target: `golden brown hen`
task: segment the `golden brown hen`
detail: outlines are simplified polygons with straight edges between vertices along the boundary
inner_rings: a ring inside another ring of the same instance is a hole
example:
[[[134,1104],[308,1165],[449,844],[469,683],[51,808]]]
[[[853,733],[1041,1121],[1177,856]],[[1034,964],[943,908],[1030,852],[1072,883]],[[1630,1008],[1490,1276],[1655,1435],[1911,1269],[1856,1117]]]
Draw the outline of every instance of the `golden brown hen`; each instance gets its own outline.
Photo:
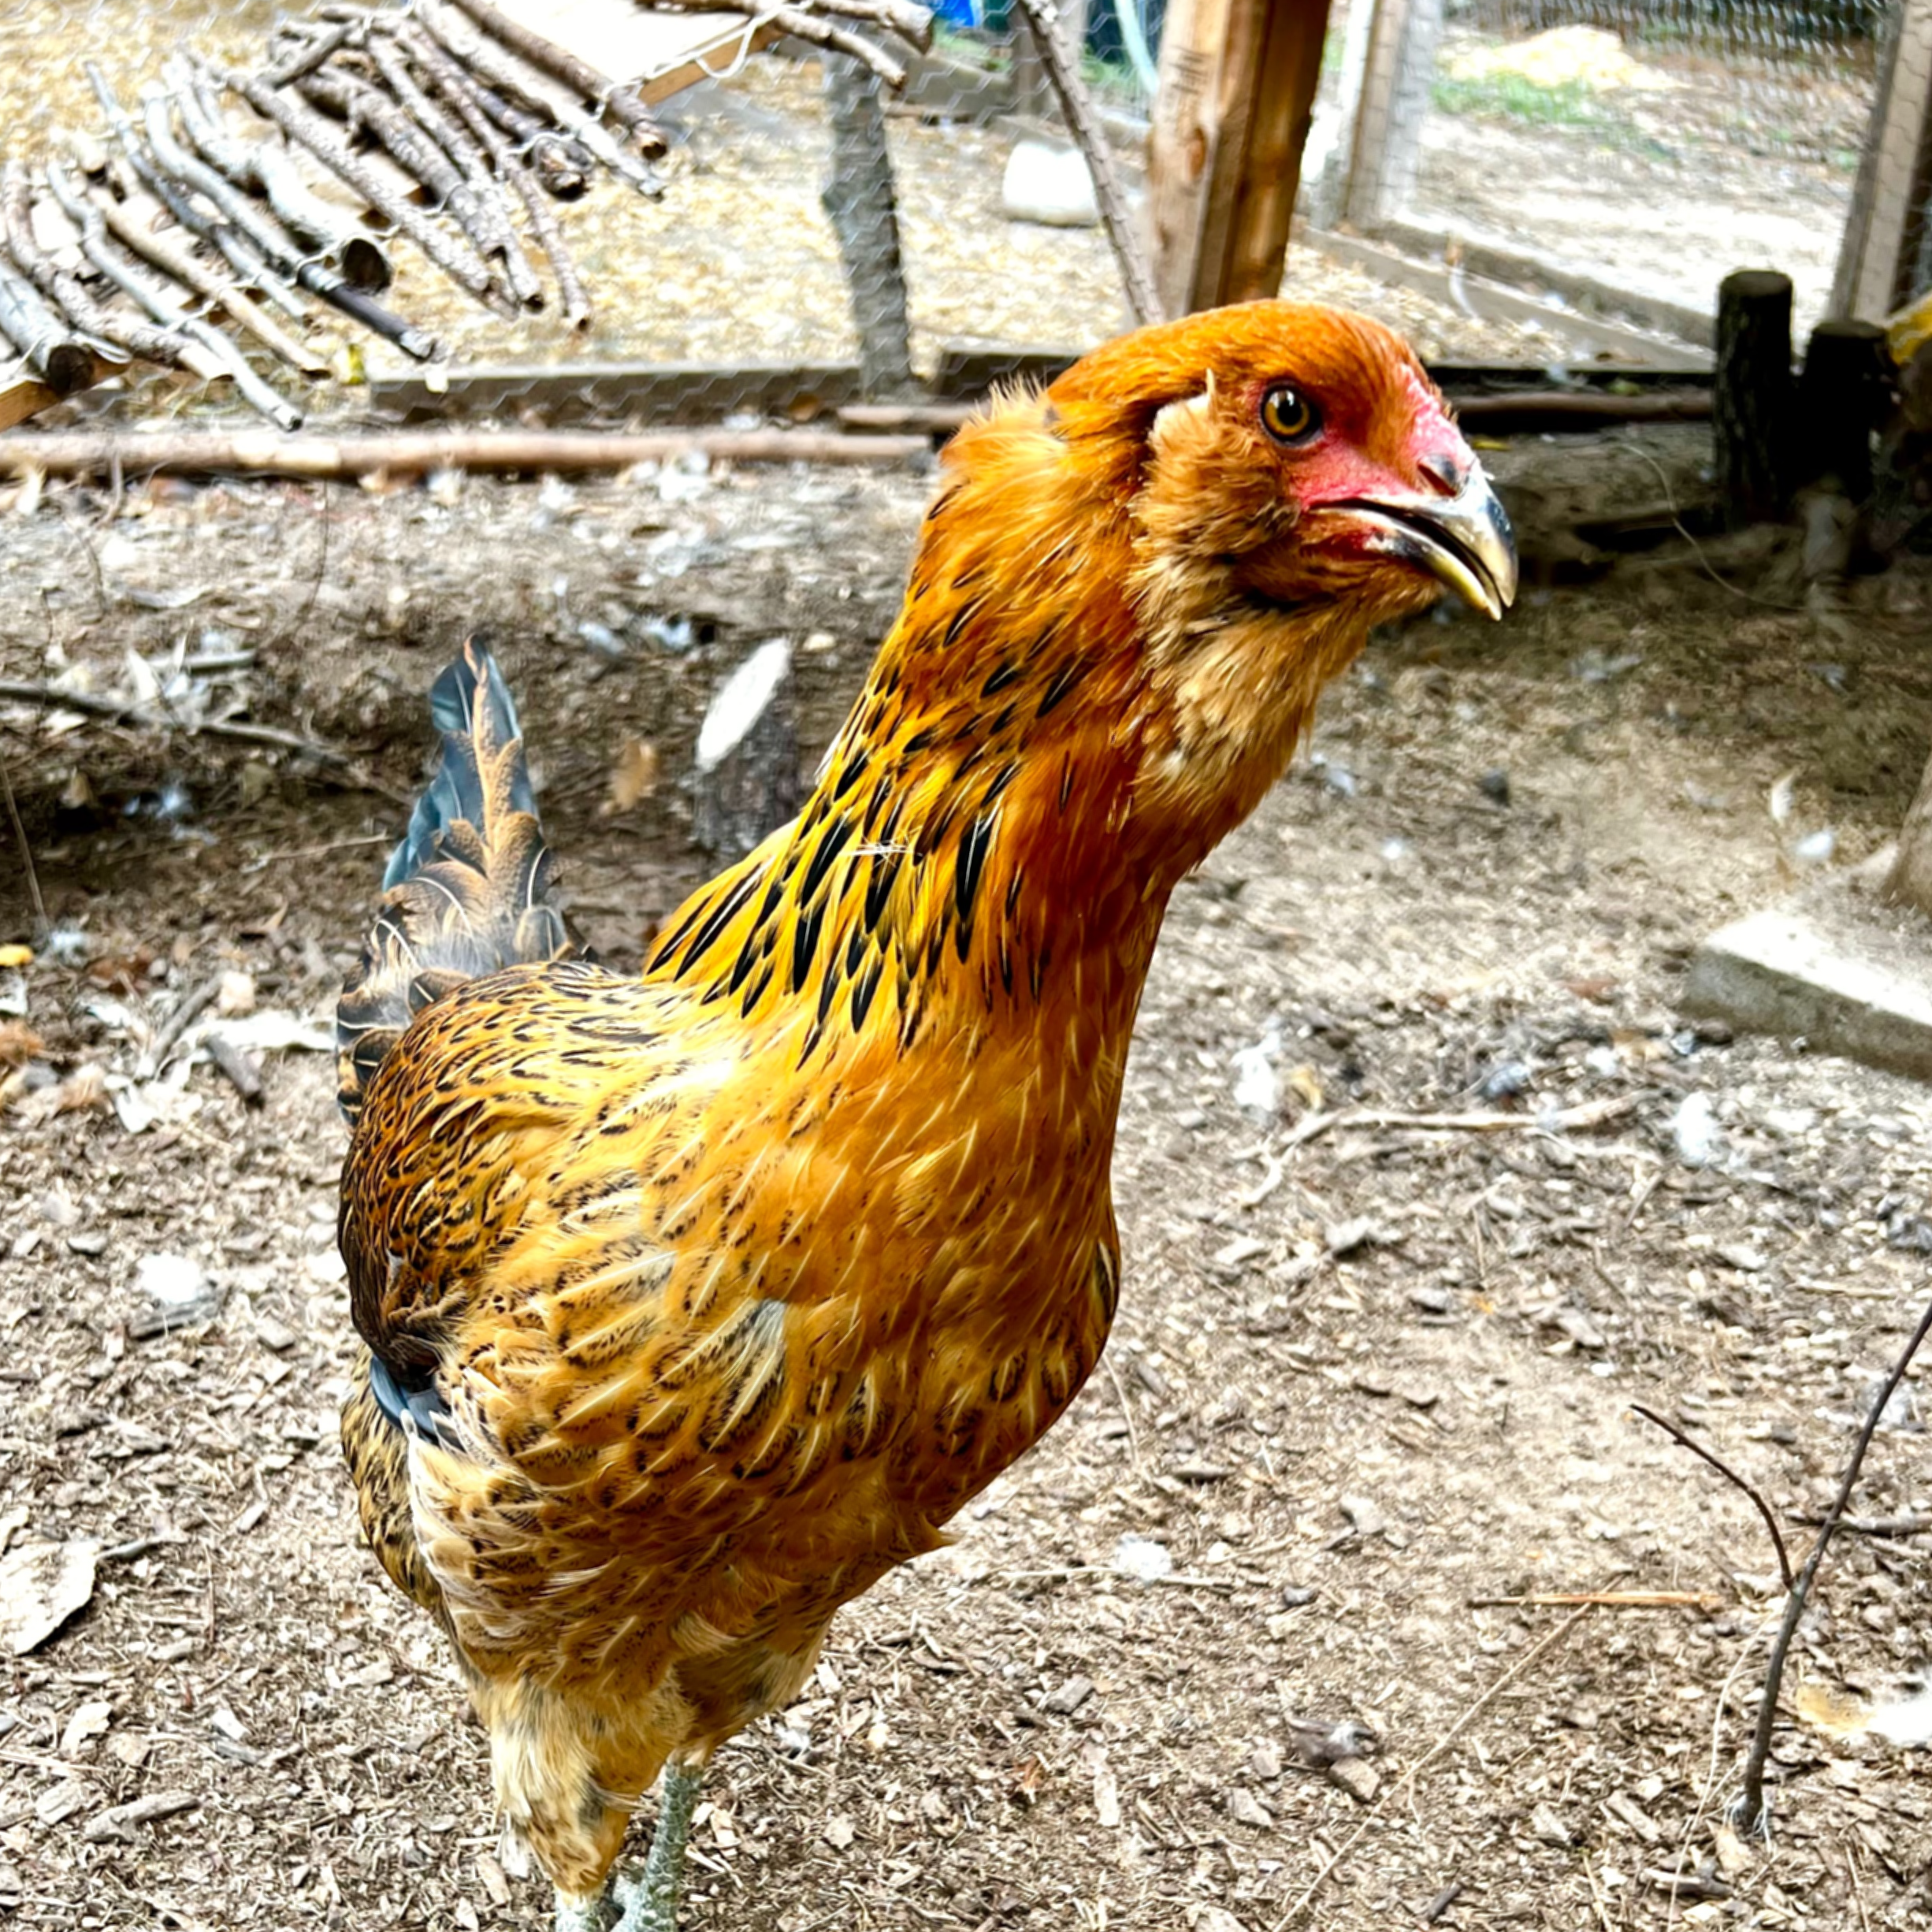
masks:
[[[1040,394],[1001,401],[950,444],[899,619],[801,815],[682,908],[634,977],[582,960],[552,904],[513,708],[492,663],[473,647],[434,694],[446,760],[391,866],[381,912],[341,1004],[343,1102],[354,1122],[340,1228],[366,1359],[343,1432],[369,1536],[390,1577],[444,1623],[491,1741],[497,1799],[557,1887],[560,1926],[592,1926],[633,1804],[667,1765],[658,1833],[625,1932],[668,1932],[698,1774],[717,1746],[804,1683],[834,1612],[892,1566],[938,1546],[946,1519],[1042,1435],[1079,1391],[1105,1342],[1120,1281],[1109,1165],[1134,1012],[1169,893],[1280,775],[1323,684],[1358,652],[1370,624],[1422,608],[1447,585],[1495,616],[1515,585],[1507,522],[1413,355],[1379,325],[1324,310],[1260,303],[1141,332],[1102,348]]]

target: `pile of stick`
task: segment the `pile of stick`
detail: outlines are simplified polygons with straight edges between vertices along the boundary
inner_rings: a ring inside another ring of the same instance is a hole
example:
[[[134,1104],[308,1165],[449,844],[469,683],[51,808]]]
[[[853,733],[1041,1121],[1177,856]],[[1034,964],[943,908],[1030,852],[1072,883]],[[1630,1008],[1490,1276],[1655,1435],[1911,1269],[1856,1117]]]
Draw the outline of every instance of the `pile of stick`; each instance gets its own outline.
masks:
[[[325,377],[332,366],[318,347],[318,304],[421,361],[440,353],[435,338],[378,300],[392,278],[388,242],[402,237],[471,297],[507,318],[556,304],[569,326],[587,327],[591,305],[552,205],[580,196],[600,170],[654,198],[665,138],[642,98],[479,0],[425,0],[389,9],[324,4],[310,21],[282,23],[255,69],[221,71],[184,50],[131,108],[89,67],[106,125],[37,168],[13,161],[0,176],[0,340],[55,395],[69,395],[134,358],[232,385],[253,408],[285,430],[299,425],[303,412],[251,362],[241,340],[303,378]],[[931,13],[912,0],[797,0],[757,14],[794,35],[854,55],[897,86],[905,64],[881,43],[840,23],[851,20],[922,48],[930,43]],[[678,12],[745,11],[726,0],[674,0]],[[244,128],[229,117],[229,99],[251,110]]]

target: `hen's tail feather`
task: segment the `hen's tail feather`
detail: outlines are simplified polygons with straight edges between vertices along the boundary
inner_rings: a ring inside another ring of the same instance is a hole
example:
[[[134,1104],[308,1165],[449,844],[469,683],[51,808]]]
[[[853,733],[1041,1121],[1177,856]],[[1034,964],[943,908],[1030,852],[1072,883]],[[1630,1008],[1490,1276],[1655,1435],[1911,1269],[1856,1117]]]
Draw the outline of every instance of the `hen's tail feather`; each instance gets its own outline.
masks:
[[[552,894],[552,859],[538,820],[515,704],[492,652],[474,638],[437,681],[430,700],[431,718],[442,736],[443,753],[437,774],[415,803],[407,831],[386,866],[380,909],[337,1003],[338,1100],[344,1115],[353,1121],[377,1068],[417,1013],[468,980],[511,965],[582,953]]]

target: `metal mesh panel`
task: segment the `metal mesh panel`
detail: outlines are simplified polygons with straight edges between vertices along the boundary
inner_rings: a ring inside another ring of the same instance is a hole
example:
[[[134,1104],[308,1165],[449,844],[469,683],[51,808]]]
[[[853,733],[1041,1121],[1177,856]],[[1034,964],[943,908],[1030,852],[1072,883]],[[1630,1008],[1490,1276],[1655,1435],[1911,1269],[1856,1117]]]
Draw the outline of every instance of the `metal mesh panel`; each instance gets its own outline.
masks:
[[[1364,137],[1380,171],[1350,210],[1368,225],[1391,220],[1492,244],[1609,288],[1708,315],[1722,276],[1736,266],[1776,266],[1793,276],[1801,325],[1825,313],[1874,102],[1890,10],[1882,0],[1415,0],[1394,12],[1367,60]]]

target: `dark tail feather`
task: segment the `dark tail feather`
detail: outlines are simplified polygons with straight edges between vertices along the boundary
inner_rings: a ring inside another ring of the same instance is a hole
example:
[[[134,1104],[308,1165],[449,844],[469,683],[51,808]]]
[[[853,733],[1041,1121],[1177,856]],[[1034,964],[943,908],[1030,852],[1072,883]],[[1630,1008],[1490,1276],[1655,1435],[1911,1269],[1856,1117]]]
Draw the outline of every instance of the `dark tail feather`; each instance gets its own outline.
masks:
[[[407,832],[385,870],[381,908],[337,1003],[338,1102],[352,1121],[378,1066],[416,1014],[467,980],[510,965],[581,953],[552,894],[552,860],[538,822],[514,702],[492,653],[474,639],[434,685],[429,707],[444,748],[437,774],[415,804]]]

